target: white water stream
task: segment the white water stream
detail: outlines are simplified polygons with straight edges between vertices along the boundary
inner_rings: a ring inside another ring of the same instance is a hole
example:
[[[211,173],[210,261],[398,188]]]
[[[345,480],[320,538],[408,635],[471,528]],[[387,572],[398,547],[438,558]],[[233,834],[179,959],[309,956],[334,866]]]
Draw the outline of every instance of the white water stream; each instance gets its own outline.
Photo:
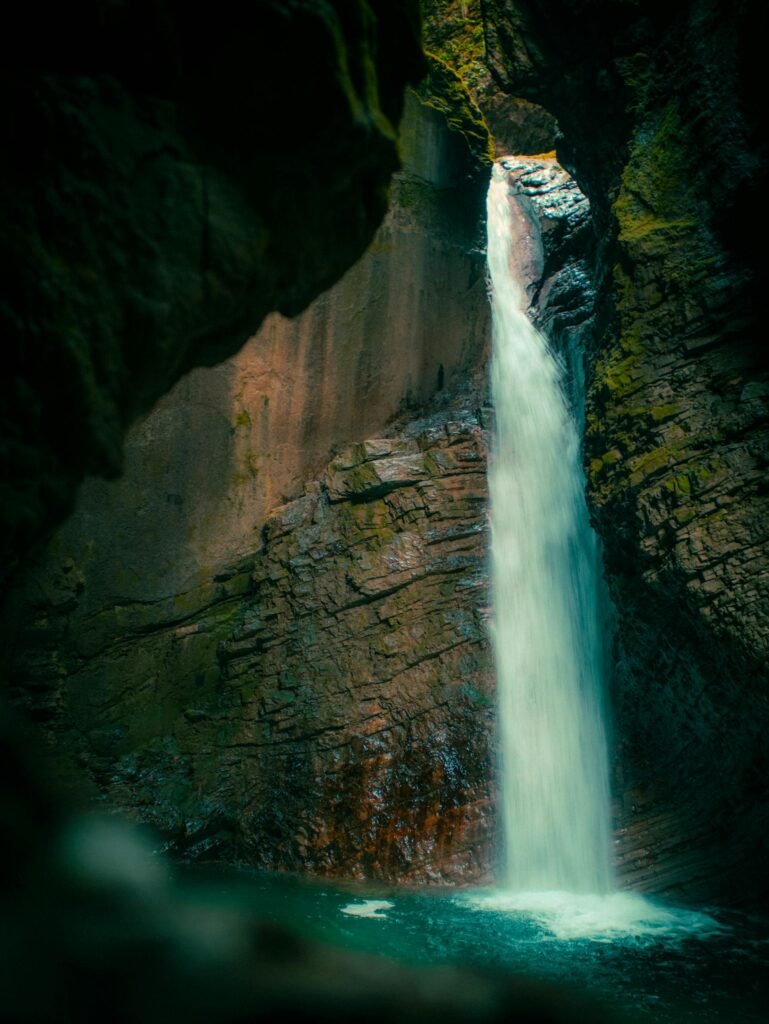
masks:
[[[488,195],[488,252],[493,322],[492,393],[496,419],[496,438],[490,469],[494,627],[502,759],[502,793],[506,864],[504,886],[516,892],[562,891],[601,894],[613,890],[610,846],[607,748],[602,705],[604,662],[600,599],[601,580],[596,538],[591,529],[585,503],[578,428],[564,394],[562,366],[528,318],[524,289],[515,276],[516,254],[524,245],[525,218],[516,210],[505,170],[496,164]]]

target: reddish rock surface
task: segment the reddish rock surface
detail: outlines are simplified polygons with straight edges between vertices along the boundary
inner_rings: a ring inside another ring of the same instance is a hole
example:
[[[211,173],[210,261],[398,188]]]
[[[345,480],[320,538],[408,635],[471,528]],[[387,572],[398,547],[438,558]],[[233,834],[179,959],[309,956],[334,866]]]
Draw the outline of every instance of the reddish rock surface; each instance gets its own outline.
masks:
[[[418,82],[424,73],[417,0],[298,4],[269,0],[247,7],[223,0],[216,15],[174,3],[116,4],[99,0],[69,8],[44,0],[19,10],[11,51],[0,72],[6,138],[0,176],[0,258],[3,285],[0,324],[6,355],[0,388],[0,583],[31,545],[63,521],[84,474],[118,475],[125,429],[193,366],[211,365],[236,352],[272,309],[294,315],[338,279],[366,249],[386,212],[389,181],[399,165],[397,129],[407,84]]]
[[[147,623],[146,609],[123,609],[120,635],[106,634],[119,610],[79,621],[76,642],[58,642],[47,655],[37,648],[36,680],[51,684],[61,668],[51,723],[60,757],[118,808],[157,826],[175,850],[199,855],[222,854],[261,866],[406,881],[475,881],[488,871],[493,823],[493,676],[484,621],[486,602],[486,437],[475,413],[449,408],[399,434],[345,447],[306,494],[275,511],[264,524],[261,549],[246,562],[221,569],[204,604],[187,614],[157,605],[153,613],[169,612],[167,621]],[[34,624],[42,635],[51,627],[50,617]]]
[[[331,463],[318,488],[274,513],[265,526],[265,547],[249,578],[254,595],[245,600],[217,646],[230,735],[220,754],[223,773],[245,787],[249,801],[240,816],[240,834],[250,860],[263,865],[407,881],[476,881],[488,870],[492,821],[490,790],[493,778],[493,679],[484,624],[486,600],[486,525],[485,436],[475,416],[466,413],[460,420],[438,415],[425,429],[408,437],[375,439],[346,449]],[[221,801],[232,806],[233,797],[225,791]]]
[[[56,566],[73,560],[89,584],[79,599],[79,614],[91,616],[116,606],[134,609],[186,595],[187,611],[223,565],[254,551],[264,520],[273,508],[302,493],[305,482],[317,478],[335,446],[373,435],[397,414],[422,408],[440,389],[451,390],[483,357],[488,319],[482,254],[475,250],[481,228],[471,174],[479,172],[438,113],[409,94],[401,134],[405,169],[394,179],[391,209],[365,257],[303,313],[291,319],[274,314],[236,356],[211,369],[197,369],[186,377],[126,436],[124,475],[116,481],[89,479],[80,490],[77,511],[54,539],[46,560]]]

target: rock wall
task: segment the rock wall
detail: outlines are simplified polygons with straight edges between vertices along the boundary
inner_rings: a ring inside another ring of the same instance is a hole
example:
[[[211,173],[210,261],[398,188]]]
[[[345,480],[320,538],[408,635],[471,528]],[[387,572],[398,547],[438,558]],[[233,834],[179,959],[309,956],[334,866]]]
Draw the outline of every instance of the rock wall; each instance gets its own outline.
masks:
[[[318,477],[334,446],[375,434],[396,414],[423,406],[438,390],[452,388],[478,361],[485,342],[485,295],[482,257],[469,254],[477,245],[480,228],[476,199],[480,169],[459,134],[448,131],[442,114],[410,94],[402,128],[401,149],[406,168],[392,184],[392,207],[367,254],[329,291],[293,320],[274,313],[236,356],[211,369],[198,369],[182,380],[126,437],[124,475],[116,482],[88,479],[80,492],[77,512],[52,542],[49,564],[77,563],[77,572],[88,577],[87,591],[78,600],[80,616],[91,616],[118,605],[153,623],[168,614],[152,610],[153,603],[183,600],[187,611],[202,602],[221,565],[253,551],[269,510],[300,494],[306,481]]]
[[[77,770],[109,804],[156,826],[174,850],[194,856],[219,855],[264,867],[413,880],[477,878],[487,861],[493,686],[481,616],[485,601],[485,438],[474,414],[447,410],[404,436],[381,438],[343,449],[308,493],[272,513],[265,523],[260,548],[247,561],[221,568],[206,605],[163,622],[123,616],[119,635],[108,635],[99,619],[68,621],[76,642],[56,645],[70,660],[54,730],[59,751],[75,759]]]
[[[737,901],[765,899],[766,824],[769,807],[766,731],[769,724],[767,661],[769,594],[767,590],[767,369],[758,311],[752,239],[764,236],[767,140],[754,89],[760,61],[753,46],[767,15],[762,5],[748,2],[731,9],[703,0],[658,10],[610,1],[595,4],[588,19],[581,3],[484,0],[487,55],[498,85],[544,105],[556,116],[564,136],[557,149],[591,199],[597,248],[598,320],[588,374],[586,454],[592,512],[605,546],[608,576],[617,614],[614,686],[617,806],[622,877],[629,885],[691,898]]]
[[[740,900],[763,898],[767,796],[766,549],[767,377],[749,243],[764,231],[766,159],[756,52],[767,12],[751,0],[727,12],[711,0],[693,0],[666,11],[602,0],[588,20],[576,1],[484,0],[485,48],[495,88],[547,107],[560,125],[559,153],[590,197],[593,217],[580,242],[594,257],[598,313],[588,362],[587,443],[591,503],[604,541],[617,618],[614,693],[620,858],[629,883],[686,896]],[[346,266],[371,237],[394,160],[393,132],[404,76],[385,57],[414,34],[410,6],[360,3],[342,16],[328,8],[290,8],[304,23],[284,22],[285,4],[263,6],[270,37],[285,40],[259,68],[230,58],[259,37],[266,23],[220,40],[195,20],[178,36],[117,9],[89,24],[90,9],[71,21],[77,45],[61,45],[68,33],[39,39],[29,23],[6,74],[15,163],[4,180],[3,264],[11,298],[1,310],[13,347],[3,396],[6,565],[65,508],[83,469],[115,471],[122,428],[192,362],[218,359],[274,304],[291,313],[338,274],[327,252],[343,251]],[[194,728],[215,732],[232,610],[263,582],[246,558],[274,501],[297,494],[306,476],[320,478],[330,444],[385,432],[397,455],[408,417],[390,431],[376,426],[403,406],[423,403],[474,357],[458,345],[452,365],[422,342],[400,349],[411,358],[385,388],[387,361],[372,351],[370,366],[330,361],[345,380],[374,381],[367,404],[332,438],[343,404],[326,393],[313,429],[298,430],[298,414],[258,402],[275,385],[259,369],[241,391],[235,366],[159,409],[155,423],[177,446],[168,466],[153,461],[152,416],[134,433],[133,462],[153,465],[153,486],[135,481],[128,514],[104,528],[108,489],[92,485],[71,540],[25,577],[4,628],[16,651],[10,668],[23,702],[57,737],[60,770],[99,798],[120,787],[120,802],[145,817],[149,800],[177,846],[248,847],[222,802],[206,805],[196,767],[172,746]],[[289,53],[323,90],[286,89],[287,110],[318,100],[317,139],[298,138],[279,108],[231,101],[272,95],[277,68],[290,66]],[[294,329],[270,323],[262,341],[284,328],[292,356],[281,359],[304,410],[314,380],[330,379]],[[421,177],[443,172],[444,160],[396,185],[401,216],[415,202],[441,224],[448,190],[425,189]],[[374,869],[380,870],[395,819],[383,813],[358,836]],[[484,806],[467,765],[443,795],[464,808]],[[111,65],[117,37],[158,40],[139,62]],[[178,674],[208,696],[206,704],[157,686]],[[182,479],[173,469],[194,448],[206,451],[205,469]],[[475,837],[455,826],[459,858],[482,847],[485,818]],[[241,118],[269,136],[269,171]],[[253,455],[257,441],[283,453],[279,470]],[[573,289],[559,298],[565,327],[580,291],[578,267]],[[179,655],[185,625],[195,626],[189,662]],[[317,819],[308,814],[310,849],[321,859]],[[174,517],[175,530],[152,527],[160,508]],[[370,77],[372,59],[380,69],[378,98]],[[481,429],[478,415],[464,407],[473,431]],[[405,62],[412,75],[418,62],[413,46]],[[482,666],[480,633],[470,643]],[[383,261],[371,281],[389,279]]]
[[[408,881],[477,879],[489,864],[489,781],[493,774],[493,683],[481,613],[485,603],[485,439],[475,416],[449,418],[444,413],[412,436],[376,439],[343,450],[329,466],[318,487],[276,512],[265,525],[264,545],[252,568],[223,584],[228,594],[246,593],[221,609],[212,624],[210,611],[172,630],[178,668],[187,662],[194,671],[173,674],[171,699],[184,705],[184,724],[175,723],[172,744],[159,742],[111,767],[110,800],[172,829],[180,847],[208,851],[224,818],[233,826],[235,855],[259,866]],[[162,776],[161,792],[144,790],[137,808],[135,778],[147,772]],[[177,795],[192,785],[205,794],[183,819]],[[208,665],[216,678],[199,682],[200,667]]]
[[[514,96],[503,90],[492,76],[486,54],[481,0],[421,0],[423,15],[423,37],[425,49],[431,57],[440,59],[458,74],[481,112],[490,132],[496,157],[512,154],[544,154],[554,150],[559,131],[555,117],[542,106],[520,96]]]
[[[0,320],[6,351],[0,394],[0,584],[30,544],[65,518],[84,473],[118,475],[124,429],[193,366],[215,363],[238,350],[271,309],[294,315],[331,284],[365,251],[386,210],[388,181],[398,165],[397,134],[405,86],[424,74],[416,1],[297,4],[267,0],[246,9],[227,1],[212,15],[171,0],[123,5],[98,0],[66,10],[48,0],[39,0],[20,11],[0,83],[6,142],[0,177],[0,262],[3,285]]]
[[[125,475],[118,481],[87,480],[75,513],[28,571],[6,610],[4,644],[14,692],[51,738],[57,770],[79,791],[156,824],[177,850],[241,857],[262,865],[416,878],[478,876],[489,856],[478,852],[487,840],[491,686],[479,613],[484,559],[484,437],[469,394],[480,394],[489,330],[479,212],[485,188],[484,141],[448,127],[435,83],[409,98],[400,136],[404,170],[394,178],[391,210],[364,258],[333,288],[292,321],[274,314],[236,358],[187,376],[127,435]],[[399,494],[385,498],[389,484],[338,495],[332,482],[317,487],[334,449],[383,432],[394,452],[375,464],[385,474],[416,459],[417,444],[424,464],[414,480],[396,481]],[[430,406],[438,418],[419,441],[401,436],[405,424]],[[381,584],[388,563],[405,558],[400,585]],[[388,435],[386,424],[398,415],[402,428]]]

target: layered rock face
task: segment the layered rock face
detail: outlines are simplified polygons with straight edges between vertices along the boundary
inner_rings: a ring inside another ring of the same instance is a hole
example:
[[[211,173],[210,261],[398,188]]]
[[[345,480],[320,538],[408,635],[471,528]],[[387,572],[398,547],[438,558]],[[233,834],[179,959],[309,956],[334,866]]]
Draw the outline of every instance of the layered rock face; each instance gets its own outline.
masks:
[[[287,3],[269,0],[247,8],[227,2],[212,15],[169,0],[138,4],[88,3],[67,10],[45,0],[26,6],[15,25],[13,47],[1,73],[6,145],[0,180],[0,256],[4,289],[0,315],[6,355],[0,395],[0,574],[2,582],[27,546],[65,516],[83,473],[118,474],[123,430],[192,366],[216,363],[239,349],[271,309],[294,315],[339,277],[366,249],[386,210],[388,182],[398,163],[396,134],[406,84],[423,75],[417,2]]]
[[[609,582],[617,611],[614,698],[621,877],[630,885],[697,898],[740,900],[766,896],[767,769],[769,594],[767,590],[767,461],[769,418],[766,364],[754,303],[756,284],[750,242],[765,221],[766,139],[753,91],[757,66],[751,42],[766,16],[762,5],[748,3],[729,10],[701,0],[663,11],[610,2],[598,4],[587,19],[582,4],[485,1],[488,58],[500,86],[548,106],[564,131],[561,153],[591,198],[598,248],[599,320],[588,375],[586,454],[592,512],[605,545]]]
[[[343,449],[310,492],[274,512],[265,522],[261,548],[245,563],[220,568],[207,604],[190,614],[149,625],[138,611],[117,637],[105,635],[105,622],[68,620],[78,639],[58,644],[76,668],[57,692],[62,706],[55,725],[59,759],[66,750],[90,784],[114,806],[156,826],[176,852],[244,859],[257,866],[407,880],[477,878],[488,861],[493,684],[482,620],[485,582],[485,438],[474,414],[450,410],[396,438],[382,438]]]
[[[175,694],[182,683],[189,726],[176,732],[183,757],[208,795],[192,821],[178,821],[184,843],[204,841],[216,824],[216,808],[233,820],[237,854],[260,866],[409,881],[478,879],[489,863],[489,786],[493,773],[493,680],[481,612],[485,604],[485,438],[474,415],[449,419],[444,413],[412,436],[371,440],[344,450],[333,460],[316,490],[277,511],[266,523],[264,549],[245,578],[247,594],[216,629],[216,740],[211,733],[211,700],[189,680],[174,679]],[[212,647],[209,614],[173,632],[195,661]],[[168,784],[178,774],[171,759],[149,750],[140,761],[162,771]],[[128,804],[133,786],[129,776],[124,797],[121,784],[112,787],[111,800]],[[224,586],[238,590],[238,577]],[[138,812],[157,814],[149,805]]]
[[[416,148],[411,173],[395,183],[395,210],[347,294],[322,300],[301,322],[271,321],[243,358],[186,382],[132,434],[124,492],[90,483],[77,516],[17,592],[4,627],[17,649],[11,668],[22,702],[54,736],[56,769],[88,792],[157,822],[177,848],[242,852],[273,865],[307,862],[324,871],[335,857],[347,872],[418,878],[482,874],[490,834],[487,652],[473,595],[453,627],[432,576],[472,593],[480,574],[475,472],[451,471],[465,490],[449,496],[441,459],[481,465],[483,390],[452,388],[483,357],[481,313],[446,332],[444,321],[481,307],[482,267],[470,241],[476,206],[462,214],[450,159]],[[543,254],[544,276],[565,259],[571,266],[562,290],[539,289],[566,352],[577,337],[588,342],[587,454],[593,515],[604,540],[615,611],[616,790],[622,877],[632,884],[687,896],[739,900],[765,896],[767,653],[766,537],[767,387],[747,241],[762,232],[765,147],[751,39],[760,37],[764,6],[748,1],[728,13],[706,0],[660,11],[604,0],[586,20],[582,3],[483,0],[486,50],[495,84],[478,77],[476,93],[508,116],[499,89],[513,93],[526,136],[524,97],[556,114],[563,134],[558,150],[592,200],[592,219]],[[75,18],[77,45],[48,45],[29,63],[33,32],[23,36],[7,93],[18,164],[8,172],[2,252],[11,297],[1,311],[14,342],[3,401],[8,560],[60,516],[83,469],[114,471],[123,427],[187,367],[231,352],[270,307],[293,313],[362,251],[382,213],[403,81],[417,65],[410,5],[272,5],[260,7],[265,23],[219,41],[194,18],[181,34],[163,28],[174,5],[152,7],[153,31],[120,8]],[[340,765],[357,744],[372,781],[369,791],[348,771],[337,808],[360,822],[348,846],[318,810],[343,705],[329,692],[332,715],[315,734],[318,692],[293,674],[281,681],[270,667],[280,648],[298,672],[302,646],[336,668],[343,651],[376,651],[371,739],[361,680],[346,698]],[[419,721],[418,757],[392,681],[403,671],[425,705],[464,664],[480,683],[444,691],[469,753],[452,773],[453,735],[426,751],[431,726],[447,736],[448,718],[436,704]],[[414,665],[382,653],[387,628],[403,629],[416,608],[429,608],[441,653],[426,648]],[[367,617],[359,637],[351,616],[326,652],[290,631],[292,613],[330,634],[336,610]],[[298,772],[310,797],[275,823],[282,789],[257,769],[269,760],[275,772]],[[412,573],[386,630],[372,617],[381,600],[374,581],[400,571]],[[232,97],[271,97],[288,52],[313,86],[287,85],[279,103],[232,103]],[[586,332],[581,255],[594,254],[598,298],[595,328]],[[267,61],[234,60],[262,31],[273,41]],[[116,37],[136,38],[141,60],[111,64]],[[233,743],[261,754],[212,778]],[[437,303],[442,313],[417,340],[404,329]],[[404,411],[428,405],[440,390],[430,423],[411,429]],[[329,462],[333,446],[369,436],[375,444]],[[545,147],[555,128],[536,114],[531,148]],[[427,477],[397,477],[404,462],[424,455]],[[441,111],[431,110],[415,134],[442,134]],[[260,748],[272,718],[291,738]],[[363,286],[377,295],[368,314],[351,300]],[[434,259],[447,288],[425,295]],[[316,518],[336,541],[332,552],[311,533]],[[433,795],[453,809],[447,820],[433,820]],[[342,397],[351,385],[367,396],[353,411]],[[376,340],[355,357],[346,342],[364,336]],[[240,119],[270,140],[266,157]],[[194,472],[177,470],[193,451],[203,453]],[[403,837],[413,828],[428,837],[416,850]],[[403,812],[416,790],[431,795],[412,812]],[[409,39],[405,64],[384,59]],[[324,570],[302,580],[314,551]],[[347,492],[333,491],[340,474],[354,478]],[[330,565],[336,558],[350,570],[341,582]],[[314,130],[296,134],[297,109]],[[556,216],[542,234],[561,238]]]
[[[485,187],[484,144],[448,127],[436,92],[428,88],[421,100],[411,94],[400,138],[405,168],[393,181],[393,207],[362,262],[294,321],[274,315],[235,359],[186,377],[127,437],[125,476],[112,484],[91,479],[82,489],[77,512],[28,571],[5,616],[12,680],[26,710],[46,727],[58,769],[78,789],[158,825],[175,849],[242,857],[264,865],[408,878],[479,876],[488,861],[491,720],[490,675],[483,626],[485,442],[475,409],[481,404],[488,321],[483,259],[479,250],[480,208]],[[359,452],[331,459],[332,449],[382,431],[397,414],[401,426]],[[410,418],[432,406],[436,419],[418,429],[405,428]]]

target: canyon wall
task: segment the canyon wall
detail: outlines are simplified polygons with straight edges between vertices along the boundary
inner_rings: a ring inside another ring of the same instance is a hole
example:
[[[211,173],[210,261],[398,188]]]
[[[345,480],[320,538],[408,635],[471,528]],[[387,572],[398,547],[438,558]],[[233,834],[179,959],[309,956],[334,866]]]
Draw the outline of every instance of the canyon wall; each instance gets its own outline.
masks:
[[[439,390],[453,388],[477,363],[485,342],[484,264],[479,253],[482,151],[470,153],[462,135],[450,132],[441,113],[410,92],[400,140],[405,167],[392,184],[392,208],[364,258],[305,312],[292,319],[273,313],[237,355],[215,367],[192,371],[126,436],[124,476],[114,482],[88,478],[80,491],[77,513],[53,541],[53,566],[75,560],[74,576],[88,575],[88,592],[78,598],[79,616],[91,616],[108,608],[119,608],[135,623],[157,621],[204,604],[219,568],[258,547],[265,517],[271,509],[302,493],[303,483],[316,478],[335,446],[371,435],[404,410],[421,408]],[[151,607],[166,602],[162,614]]]
[[[235,358],[185,377],[127,436],[124,474],[119,481],[87,480],[75,513],[25,575],[6,611],[5,644],[13,692],[51,739],[56,772],[81,794],[153,823],[177,852],[245,859],[258,865],[399,878],[479,877],[488,867],[493,718],[492,682],[481,610],[485,603],[485,434],[479,418],[488,341],[488,312],[480,231],[487,162],[485,134],[472,135],[472,109],[460,125],[448,126],[441,91],[459,84],[448,70],[437,66],[420,94],[410,94],[401,131],[402,170],[393,180],[391,209],[364,258],[293,321],[274,314]]]

